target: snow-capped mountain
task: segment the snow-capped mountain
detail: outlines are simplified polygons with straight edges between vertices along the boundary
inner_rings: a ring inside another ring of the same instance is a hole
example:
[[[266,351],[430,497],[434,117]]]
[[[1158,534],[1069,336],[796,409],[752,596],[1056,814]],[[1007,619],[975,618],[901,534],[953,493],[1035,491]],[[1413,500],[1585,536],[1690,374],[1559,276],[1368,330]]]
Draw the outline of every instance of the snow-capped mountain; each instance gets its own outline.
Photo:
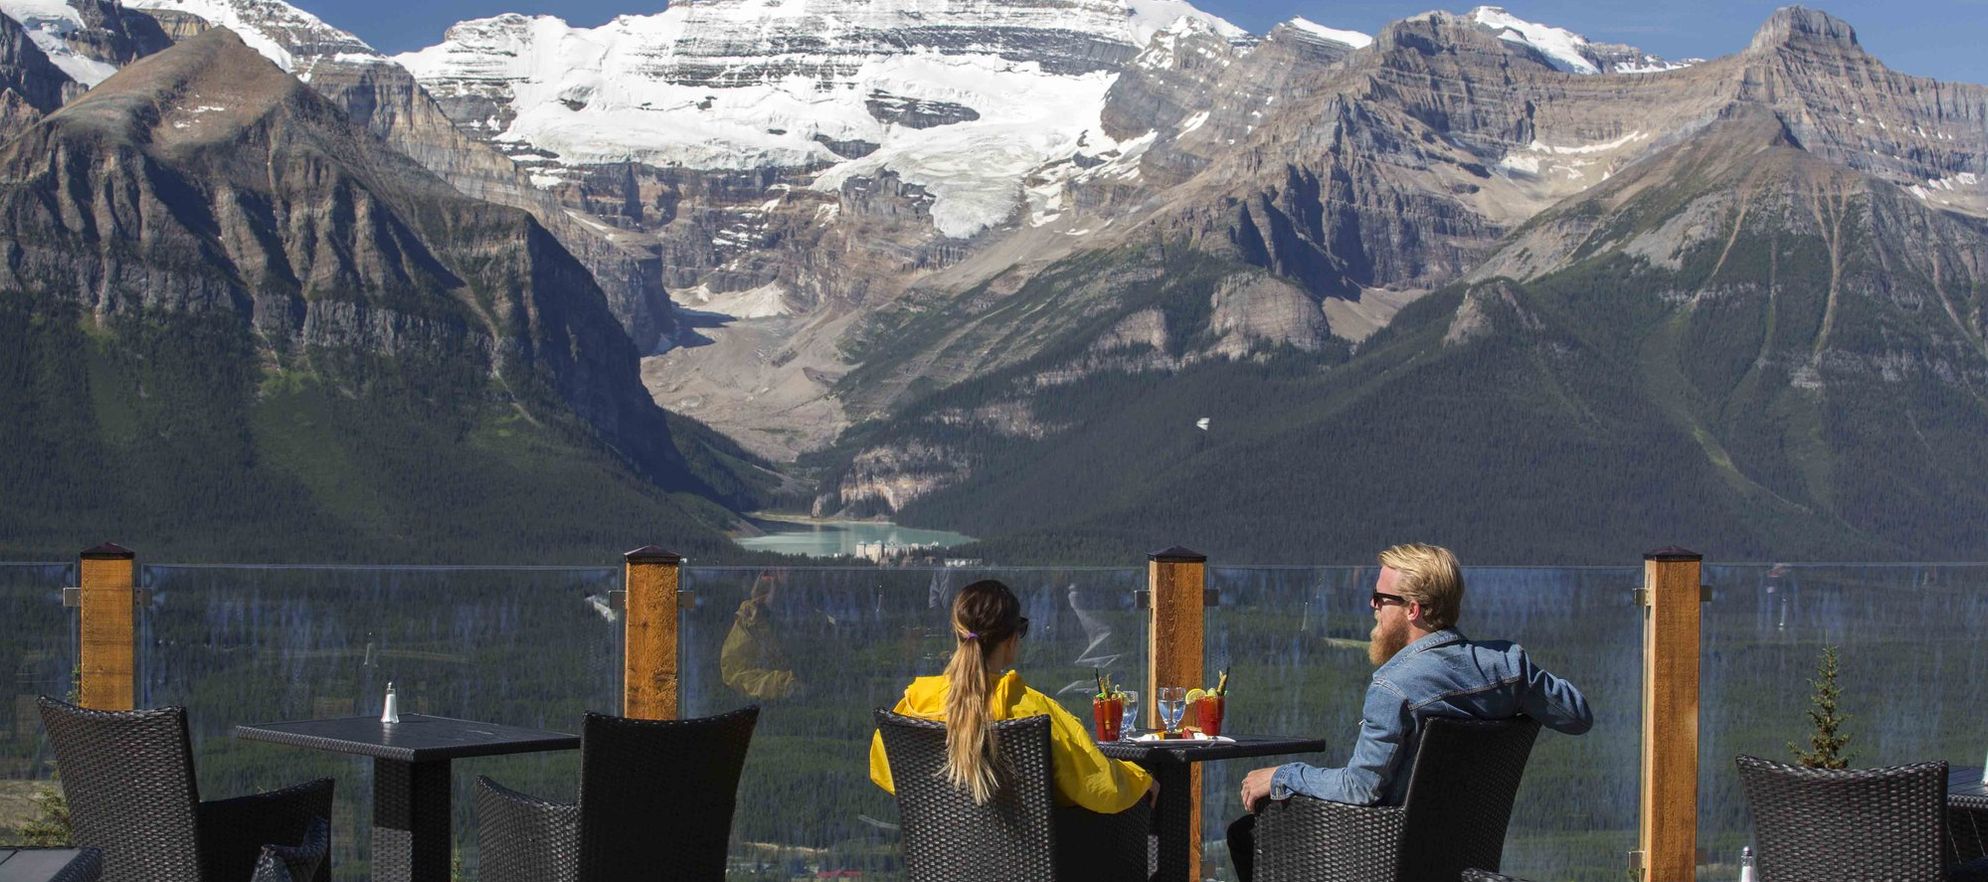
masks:
[[[1595,43],[1581,35],[1565,29],[1523,20],[1496,6],[1479,6],[1468,13],[1469,20],[1497,35],[1500,39],[1536,50],[1557,69],[1575,74],[1624,73],[1648,73],[1679,69],[1690,65],[1694,60],[1670,61],[1623,44]]]
[[[358,37],[282,0],[123,0],[127,6],[153,13],[194,15],[211,26],[228,27],[249,46],[308,83],[318,63],[327,60],[345,63],[378,63],[384,58]],[[7,2],[61,2],[57,0],[7,0]]]
[[[1021,180],[1033,167],[1075,151],[1081,138],[1098,148],[1099,108],[1119,68],[1160,31],[1183,17],[1197,18],[1239,40],[1242,30],[1177,0],[1062,0],[1043,3],[847,2],[843,0],[713,0],[674,4],[659,15],[621,17],[599,28],[575,28],[556,18],[509,15],[458,24],[442,44],[397,57],[460,123],[525,158],[530,154],[557,158],[541,167],[545,185],[577,180],[575,166],[633,161],[652,166],[702,169],[823,168],[811,185],[832,193],[850,179],[890,172],[933,195],[930,219],[945,236],[966,238],[1004,219],[1019,204]]]

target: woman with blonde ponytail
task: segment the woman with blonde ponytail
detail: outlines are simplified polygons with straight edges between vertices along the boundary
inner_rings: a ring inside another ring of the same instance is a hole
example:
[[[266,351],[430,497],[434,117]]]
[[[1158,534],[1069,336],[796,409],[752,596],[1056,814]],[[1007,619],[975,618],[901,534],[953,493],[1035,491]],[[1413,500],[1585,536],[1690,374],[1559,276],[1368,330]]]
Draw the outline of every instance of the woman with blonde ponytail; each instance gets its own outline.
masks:
[[[954,600],[951,619],[956,648],[942,676],[916,678],[893,710],[899,714],[946,722],[948,760],[943,774],[950,783],[984,805],[1000,786],[994,759],[996,748],[994,722],[1043,714],[1051,718],[1053,788],[1058,804],[1079,806],[1098,813],[1117,813],[1134,805],[1151,788],[1152,778],[1136,765],[1103,757],[1085,724],[1051,698],[1027,686],[1013,667],[1029,625],[1014,594],[1000,581],[982,580],[964,587]],[[872,780],[888,792],[895,791],[880,735],[874,738],[869,759]]]

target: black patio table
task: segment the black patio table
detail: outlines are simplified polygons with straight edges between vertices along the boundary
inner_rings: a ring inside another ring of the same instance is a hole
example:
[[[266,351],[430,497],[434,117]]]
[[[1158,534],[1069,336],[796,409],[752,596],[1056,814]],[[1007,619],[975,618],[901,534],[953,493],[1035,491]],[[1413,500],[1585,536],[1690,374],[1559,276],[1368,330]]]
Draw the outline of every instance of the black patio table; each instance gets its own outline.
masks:
[[[0,882],[96,882],[101,873],[101,856],[96,848],[23,848],[7,847],[0,849]]]
[[[374,757],[372,878],[384,882],[448,882],[451,870],[451,759],[579,748],[581,738],[570,734],[417,714],[403,714],[398,723],[386,724],[373,717],[352,717],[236,726],[235,735],[241,739]]]
[[[1233,742],[1180,740],[1145,742],[1126,740],[1099,743],[1100,750],[1108,757],[1134,762],[1153,773],[1160,786],[1156,816],[1154,822],[1158,839],[1158,882],[1192,882],[1190,817],[1192,806],[1189,769],[1193,763],[1230,759],[1322,752],[1327,747],[1323,739],[1299,739],[1275,736],[1232,735]]]

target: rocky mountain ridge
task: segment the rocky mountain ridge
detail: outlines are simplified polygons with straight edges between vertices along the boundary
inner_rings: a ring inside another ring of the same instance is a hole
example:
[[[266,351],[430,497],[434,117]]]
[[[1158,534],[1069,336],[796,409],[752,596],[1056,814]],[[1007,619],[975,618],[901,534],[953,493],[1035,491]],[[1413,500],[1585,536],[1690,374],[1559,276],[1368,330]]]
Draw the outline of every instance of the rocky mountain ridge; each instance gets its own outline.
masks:
[[[1235,360],[1275,359],[1279,348],[1325,353],[1334,339],[1358,344],[1393,321],[1396,310],[1463,280],[1550,279],[1592,258],[1592,245],[1546,247],[1540,237],[1564,243],[1565,204],[1608,189],[1619,177],[1704,138],[1733,116],[1774,120],[1788,149],[1878,188],[1834,184],[1846,195],[1810,205],[1838,231],[1854,193],[1893,192],[1933,214],[1960,217],[1910,261],[1925,266],[1912,299],[1949,304],[1961,343],[1920,380],[1967,377],[1980,319],[1966,298],[1979,224],[1980,165],[1988,147],[1982,88],[1896,74],[1863,51],[1848,25],[1815,11],[1788,8],[1774,15],[1743,53],[1660,73],[1577,77],[1465,17],[1435,14],[1392,24],[1368,47],[1298,83],[1300,112],[1218,106],[1146,152],[1140,165],[1192,169],[1144,219],[1041,273],[932,296],[918,306],[879,314],[878,346],[838,392],[895,414],[886,428],[851,439],[840,459],[849,465],[820,502],[822,510],[905,510],[906,500],[954,486],[987,489],[971,475],[996,466],[967,454],[957,414],[1004,413],[997,426],[1055,426],[1042,399],[1046,389]],[[1839,353],[1827,332],[1811,344],[1807,369],[1790,368],[1790,383],[1827,385],[1828,363],[1902,364],[1919,356]],[[1140,286],[1177,276],[1184,250],[1208,276],[1189,300],[1141,306]],[[1666,221],[1663,237],[1704,237],[1717,230],[1711,194]],[[1449,336],[1453,343],[1475,339],[1496,299],[1466,298]],[[1759,199],[1780,199],[1808,176],[1759,182]],[[1595,202],[1579,202],[1604,225],[1633,223]],[[1664,262],[1670,254],[1647,241],[1626,253]],[[1089,265],[1082,282],[1062,278],[1057,268]],[[1226,109],[1230,132],[1202,133]],[[1899,283],[1880,273],[1863,281],[1879,290]],[[1786,220],[1789,235],[1813,235],[1813,226]],[[1665,178],[1642,173],[1630,179],[1655,189]],[[1904,253],[1870,259],[1903,268]]]
[[[85,384],[83,426],[64,430],[61,419],[25,419],[8,429],[10,440],[37,449],[47,433],[72,437],[77,450],[116,450],[131,419],[102,408],[131,394],[164,423],[156,456],[181,456],[212,483],[170,505],[188,505],[240,491],[298,495],[291,512],[310,512],[381,542],[428,518],[438,497],[405,494],[414,487],[454,496],[479,518],[501,506],[502,487],[435,482],[439,476],[511,473],[525,487],[564,472],[622,507],[671,521],[708,548],[729,518],[709,503],[671,503],[671,491],[743,506],[748,500],[718,488],[728,477],[688,461],[663,413],[640,386],[637,351],[586,268],[528,213],[467,197],[357,124],[347,113],[220,27],[131,63],[0,147],[0,309],[11,352],[45,350],[103,362],[35,382]],[[58,499],[33,490],[63,470],[1,476],[44,513],[71,514]],[[276,413],[350,412],[308,431]],[[52,405],[10,382],[4,392],[32,415]],[[219,429],[226,442],[182,448],[183,436]],[[179,380],[159,366],[187,363],[210,381]],[[364,430],[383,419],[396,442],[382,446]],[[551,455],[543,474],[514,473],[519,462]],[[114,514],[119,523],[147,523],[143,504]],[[567,525],[547,525],[547,535],[574,533]]]

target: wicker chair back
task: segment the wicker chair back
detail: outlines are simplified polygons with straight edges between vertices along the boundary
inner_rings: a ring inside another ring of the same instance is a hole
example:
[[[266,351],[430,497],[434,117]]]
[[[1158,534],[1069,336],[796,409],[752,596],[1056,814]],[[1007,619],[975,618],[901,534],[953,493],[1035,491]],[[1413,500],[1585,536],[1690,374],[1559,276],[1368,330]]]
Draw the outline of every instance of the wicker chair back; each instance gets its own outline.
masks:
[[[202,878],[198,839],[197,793],[184,708],[111,712],[81,708],[43,696],[36,702],[57,760],[76,844],[101,850],[104,882],[199,882]]]
[[[1404,803],[1397,878],[1404,880],[1455,880],[1467,868],[1499,869],[1511,811],[1540,725],[1527,716],[1503,720],[1435,718],[1425,720]]]
[[[580,816],[579,878],[586,880],[661,878],[700,880],[724,880],[739,782],[759,711],[757,705],[714,716],[688,720],[638,720],[589,712],[583,724],[581,781],[578,801]]]
[[[1885,879],[1897,882],[1938,882],[1946,878],[1946,790],[1948,771],[1945,761],[1871,770],[1827,770],[1796,767],[1742,754],[1735,759],[1755,829],[1756,868],[1760,882],[1806,882],[1818,879]]]
[[[1056,878],[1049,718],[1038,716],[995,723],[1000,784],[993,799],[983,806],[945,780],[942,773],[946,763],[945,724],[907,717],[879,709],[874,714],[882,737],[900,812],[902,857],[906,882],[1054,882]]]

